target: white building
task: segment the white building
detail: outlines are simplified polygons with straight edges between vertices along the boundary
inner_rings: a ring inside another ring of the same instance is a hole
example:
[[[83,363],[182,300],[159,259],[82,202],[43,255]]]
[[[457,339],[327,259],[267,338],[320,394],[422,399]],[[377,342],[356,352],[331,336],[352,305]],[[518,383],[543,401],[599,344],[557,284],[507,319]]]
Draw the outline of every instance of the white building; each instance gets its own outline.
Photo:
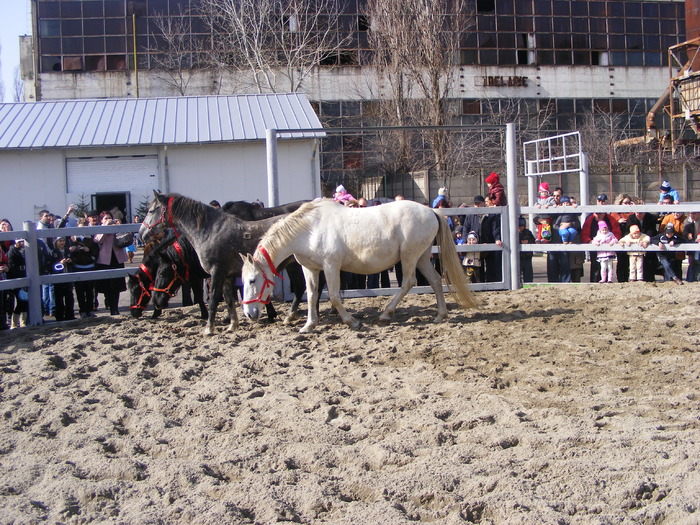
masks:
[[[153,189],[180,193],[204,202],[259,199],[266,203],[268,194],[266,129],[289,130],[318,129],[322,126],[306,97],[301,94],[271,94],[267,95],[182,97],[143,99],[104,99],[0,104],[0,175],[5,185],[0,197],[0,215],[16,225],[25,220],[35,220],[41,208],[63,214],[71,202],[88,201],[94,209],[103,210],[118,206],[131,218],[140,202],[151,199]],[[320,197],[320,172],[317,141],[322,132],[280,133],[277,147],[279,203]]]

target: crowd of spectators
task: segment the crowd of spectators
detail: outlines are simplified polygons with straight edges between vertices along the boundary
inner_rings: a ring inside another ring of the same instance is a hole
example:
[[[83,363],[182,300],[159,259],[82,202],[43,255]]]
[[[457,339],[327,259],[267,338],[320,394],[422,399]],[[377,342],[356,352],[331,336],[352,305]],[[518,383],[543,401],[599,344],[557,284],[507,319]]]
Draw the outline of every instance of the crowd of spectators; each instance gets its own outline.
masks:
[[[120,210],[90,211],[80,217],[76,216],[76,208],[72,204],[63,216],[52,215],[48,210],[40,210],[36,230],[55,230],[55,235],[37,238],[37,249],[39,256],[39,272],[43,275],[70,272],[79,272],[112,268],[123,268],[126,261],[132,259],[128,254],[133,245],[123,248],[115,246],[116,234],[107,234],[63,236],[60,230],[65,227],[82,227],[121,224],[125,215]],[[94,317],[99,304],[98,293],[104,294],[104,304],[112,315],[118,315],[119,294],[126,289],[124,277],[92,281],[81,281],[42,285],[42,314],[60,321],[76,319],[75,304],[77,298],[79,317]],[[28,300],[27,289],[20,289],[0,291],[0,330],[22,326],[27,324]],[[26,277],[25,239],[19,237],[0,243],[0,279]],[[8,219],[1,219],[0,230],[4,232],[15,231]]]

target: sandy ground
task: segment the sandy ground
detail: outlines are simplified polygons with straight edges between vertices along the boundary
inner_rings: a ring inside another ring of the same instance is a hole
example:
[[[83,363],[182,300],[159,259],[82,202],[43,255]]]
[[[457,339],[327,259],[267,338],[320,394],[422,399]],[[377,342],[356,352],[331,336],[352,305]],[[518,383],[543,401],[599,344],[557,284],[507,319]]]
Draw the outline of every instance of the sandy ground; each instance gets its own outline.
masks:
[[[303,319],[293,326],[244,322],[241,331],[204,337],[194,308],[168,310],[160,320],[103,317],[0,333],[0,523],[269,523],[286,520],[304,523],[399,524],[417,521],[443,523],[698,523],[700,516],[700,284],[632,284],[544,286],[512,292],[480,293],[478,311],[460,312],[452,302],[449,322],[431,324],[435,311],[433,296],[408,296],[388,327],[374,322],[387,298],[350,300],[346,305],[364,322],[361,331],[350,331],[322,306],[322,323],[315,334],[298,335]]]

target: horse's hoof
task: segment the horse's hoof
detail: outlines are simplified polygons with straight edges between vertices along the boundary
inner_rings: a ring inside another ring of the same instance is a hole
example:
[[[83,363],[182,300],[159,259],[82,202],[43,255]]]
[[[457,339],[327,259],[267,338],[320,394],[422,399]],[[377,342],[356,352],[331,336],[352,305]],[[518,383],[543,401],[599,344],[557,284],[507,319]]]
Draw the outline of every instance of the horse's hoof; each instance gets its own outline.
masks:
[[[440,314],[442,315],[438,315],[433,321],[434,324],[438,324],[442,322],[447,318],[447,314]]]
[[[315,325],[306,325],[300,329],[299,332],[300,333],[310,333],[314,331]]]
[[[204,329],[203,334],[203,335],[208,336],[209,336],[213,335],[213,331],[208,327]]]
[[[359,320],[355,319],[352,320],[354,321],[349,322],[348,325],[351,329],[355,330],[359,330],[361,327],[361,323]]]

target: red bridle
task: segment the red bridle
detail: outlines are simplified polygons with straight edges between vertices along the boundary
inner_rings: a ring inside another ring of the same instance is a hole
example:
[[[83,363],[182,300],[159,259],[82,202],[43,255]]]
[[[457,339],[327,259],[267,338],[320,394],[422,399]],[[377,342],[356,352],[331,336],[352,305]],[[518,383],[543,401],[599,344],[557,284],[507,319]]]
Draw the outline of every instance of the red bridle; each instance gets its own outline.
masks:
[[[263,295],[267,287],[274,287],[274,281],[269,278],[262,265],[256,261],[254,255],[253,259],[259,266],[264,279],[263,284],[259,293],[255,299],[241,301],[241,304],[248,304],[256,302],[263,304],[269,304],[269,299],[264,301]],[[269,254],[265,248],[261,246],[258,246],[258,250],[263,256],[273,275],[281,278],[282,276],[277,270]]]
[[[136,304],[129,307],[132,309],[137,309],[144,310],[148,307],[143,304],[144,298],[149,298],[150,300],[151,295],[150,290],[152,290],[153,280],[154,280],[150,271],[144,264],[140,264],[139,269],[141,272],[136,274],[137,276],[139,286],[141,290],[141,294]],[[149,279],[150,283],[149,285],[145,285],[141,277],[141,273]]]
[[[171,265],[175,273],[173,278],[169,284],[164,288],[159,288],[151,287],[152,292],[162,292],[167,294],[171,299],[175,294],[177,292],[171,292],[172,289],[178,281],[182,284],[190,278],[190,267],[184,257],[184,253],[179,242],[175,241],[173,245],[185,269],[185,276],[183,277],[179,275],[176,263]],[[179,234],[175,230],[175,235],[179,238]]]
[[[163,223],[167,227],[173,227],[173,217],[172,208],[174,200],[174,197],[169,197],[167,204],[164,208],[161,203],[161,216],[158,220],[151,224],[148,224],[145,219],[142,224],[150,230],[158,224]]]

